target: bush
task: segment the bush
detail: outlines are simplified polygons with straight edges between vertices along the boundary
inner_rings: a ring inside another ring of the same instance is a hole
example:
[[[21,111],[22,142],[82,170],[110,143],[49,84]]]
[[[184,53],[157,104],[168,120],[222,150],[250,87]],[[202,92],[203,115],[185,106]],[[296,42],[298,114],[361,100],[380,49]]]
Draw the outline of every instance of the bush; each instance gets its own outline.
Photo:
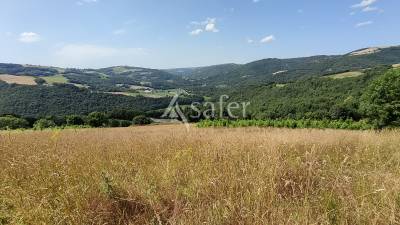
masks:
[[[375,127],[365,120],[355,121],[348,119],[344,121],[342,120],[316,120],[302,119],[296,120],[292,119],[270,120],[230,120],[223,119],[219,120],[203,120],[196,125],[201,128],[208,127],[247,127],[251,126],[262,127],[290,128],[314,128],[323,129],[327,128],[332,129],[341,129],[364,130],[372,129]]]
[[[34,125],[34,129],[38,130],[42,130],[44,129],[56,127],[56,125],[54,121],[46,119],[41,119],[37,121],[36,121]]]
[[[120,127],[128,127],[132,125],[132,122],[127,120],[120,120]]]
[[[93,112],[89,114],[86,120],[87,125],[88,125],[92,127],[99,127],[106,126],[107,122],[108,124],[108,119],[105,113],[97,112]]]
[[[29,127],[29,123],[28,121],[24,119],[11,116],[2,116],[4,117],[0,117],[0,130],[11,129],[18,129],[27,128]]]
[[[143,116],[138,116],[133,119],[133,124],[136,125],[147,125],[152,123],[151,119],[147,118],[149,117]]]
[[[133,110],[120,109],[116,109],[110,112],[108,117],[112,119],[121,120],[127,120],[132,121],[136,116],[140,115],[140,112]]]
[[[43,85],[47,83],[46,80],[45,80],[42,78],[37,78],[34,80],[36,84],[41,85]]]
[[[66,122],[68,126],[75,126],[84,125],[84,120],[81,116],[75,115],[69,115],[71,116],[66,116]]]
[[[132,122],[128,120],[124,120],[110,119],[108,123],[108,126],[111,127],[128,127],[132,125]]]

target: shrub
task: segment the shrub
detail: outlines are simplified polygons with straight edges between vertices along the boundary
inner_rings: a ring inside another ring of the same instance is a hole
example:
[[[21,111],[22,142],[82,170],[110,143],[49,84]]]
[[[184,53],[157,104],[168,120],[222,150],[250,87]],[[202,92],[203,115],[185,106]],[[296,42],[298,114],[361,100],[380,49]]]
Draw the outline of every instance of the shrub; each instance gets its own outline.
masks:
[[[129,121],[133,120],[133,118],[141,114],[140,113],[140,112],[133,110],[119,109],[115,109],[109,113],[109,118],[113,119],[122,120],[129,120]]]
[[[45,80],[42,78],[37,78],[34,80],[36,84],[41,85],[43,85],[47,83],[46,80]]]
[[[136,125],[147,125],[152,123],[151,119],[148,118],[148,117],[141,115],[143,116],[138,116],[133,119],[133,124]]]
[[[18,129],[27,128],[29,127],[29,123],[28,121],[24,119],[11,116],[2,116],[4,117],[0,117],[0,130],[9,129]]]
[[[75,115],[69,115],[71,116],[66,116],[66,122],[68,126],[75,126],[84,125],[84,120],[81,116]]]
[[[128,120],[122,120],[114,119],[110,119],[108,122],[108,126],[111,127],[128,127],[132,125],[132,122]]]
[[[86,121],[87,125],[91,126],[92,127],[99,127],[106,126],[106,125],[108,121],[107,117],[105,113],[97,112],[93,112],[89,114]]]
[[[37,121],[36,121],[34,125],[34,129],[38,130],[42,130],[44,129],[56,127],[56,125],[54,121],[46,119],[41,119]]]
[[[289,128],[314,128],[323,129],[327,128],[334,129],[349,129],[356,130],[354,129],[362,130],[374,129],[374,126],[365,120],[355,121],[348,119],[344,121],[342,120],[317,120],[301,119],[297,120],[291,119],[259,120],[228,120],[223,119],[219,120],[203,120],[196,125],[201,128],[208,127],[247,127],[251,126],[264,127]]]

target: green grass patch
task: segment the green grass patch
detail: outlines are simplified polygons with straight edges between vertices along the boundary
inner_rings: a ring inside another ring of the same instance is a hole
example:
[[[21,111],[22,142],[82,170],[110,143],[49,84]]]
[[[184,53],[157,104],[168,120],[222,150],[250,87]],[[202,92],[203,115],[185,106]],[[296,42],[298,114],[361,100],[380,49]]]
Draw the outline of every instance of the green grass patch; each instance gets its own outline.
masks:
[[[340,73],[328,76],[327,77],[334,79],[342,79],[346,78],[357,77],[362,75],[365,73],[358,71],[350,71],[352,72],[348,72]]]
[[[278,88],[282,88],[288,85],[286,84],[276,84],[277,89]]]
[[[67,83],[69,82],[67,78],[62,75],[57,75],[53,76],[45,77],[40,77],[43,79],[49,84],[62,83]]]

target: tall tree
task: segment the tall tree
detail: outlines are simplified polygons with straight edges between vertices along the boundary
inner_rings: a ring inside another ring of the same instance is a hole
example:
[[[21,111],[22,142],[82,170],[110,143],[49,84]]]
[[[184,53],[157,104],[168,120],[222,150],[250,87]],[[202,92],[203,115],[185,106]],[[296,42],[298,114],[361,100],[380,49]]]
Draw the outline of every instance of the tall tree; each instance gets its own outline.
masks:
[[[377,127],[381,128],[385,126],[400,125],[400,69],[391,69],[383,75],[375,80],[369,87],[362,97],[362,108],[365,114],[374,121]]]

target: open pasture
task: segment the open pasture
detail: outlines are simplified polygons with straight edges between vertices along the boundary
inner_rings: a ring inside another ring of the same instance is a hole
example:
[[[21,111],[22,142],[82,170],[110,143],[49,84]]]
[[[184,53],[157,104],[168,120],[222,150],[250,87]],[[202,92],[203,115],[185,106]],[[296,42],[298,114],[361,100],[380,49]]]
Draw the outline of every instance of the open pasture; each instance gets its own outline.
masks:
[[[0,224],[251,224],[400,224],[400,131],[358,131],[302,129],[250,128],[191,128],[188,132],[183,125],[162,125],[154,126],[111,129],[97,129],[0,132]]]

